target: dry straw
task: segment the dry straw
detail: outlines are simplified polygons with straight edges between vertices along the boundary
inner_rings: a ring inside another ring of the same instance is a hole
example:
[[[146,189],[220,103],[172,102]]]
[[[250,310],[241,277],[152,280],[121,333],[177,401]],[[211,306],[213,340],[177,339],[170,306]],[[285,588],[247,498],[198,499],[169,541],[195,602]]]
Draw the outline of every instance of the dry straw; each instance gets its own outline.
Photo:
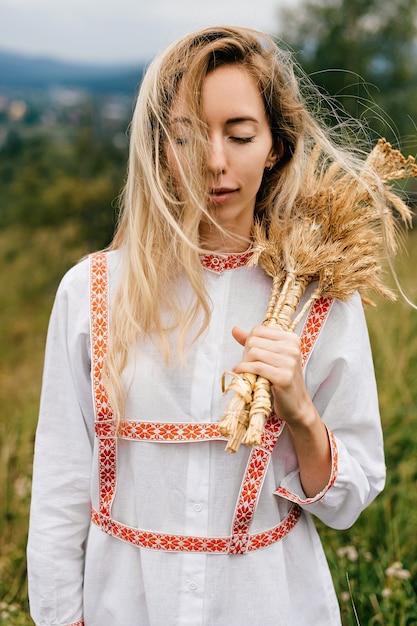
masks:
[[[259,264],[272,279],[272,290],[263,324],[287,330],[294,329],[314,300],[322,296],[347,300],[358,290],[366,304],[373,304],[365,295],[370,291],[390,300],[396,300],[396,294],[384,284],[382,267],[385,256],[390,258],[396,254],[399,221],[410,227],[412,214],[409,208],[398,194],[394,192],[388,182],[417,176],[417,166],[412,156],[406,158],[382,138],[369,155],[359,179],[344,171],[337,162],[326,168],[321,161],[322,155],[318,148],[313,152],[302,193],[297,199],[290,217],[269,225],[267,233],[262,225],[256,225],[254,231],[254,252],[248,264]],[[228,438],[227,451],[236,452],[242,442],[248,445],[260,445],[265,421],[271,411],[270,383],[267,379],[248,373],[241,375],[232,374],[231,382],[225,387],[225,374],[223,378],[223,392],[235,391],[219,424],[221,434]],[[296,312],[306,286],[314,280],[318,284],[300,311]]]

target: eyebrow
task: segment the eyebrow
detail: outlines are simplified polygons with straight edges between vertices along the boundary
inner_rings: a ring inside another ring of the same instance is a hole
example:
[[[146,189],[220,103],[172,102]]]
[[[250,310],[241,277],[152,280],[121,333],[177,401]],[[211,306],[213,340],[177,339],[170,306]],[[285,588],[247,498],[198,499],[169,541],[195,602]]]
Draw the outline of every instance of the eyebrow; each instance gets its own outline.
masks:
[[[237,117],[229,119],[226,121],[226,125],[232,125],[240,123],[248,122],[259,123],[259,120],[253,117],[249,116],[244,116],[246,117]]]
[[[259,120],[257,118],[250,116],[240,116],[232,118],[226,120],[225,125],[231,125],[244,122],[250,122],[259,123]],[[170,120],[170,124],[178,123],[191,124],[191,120],[184,116],[179,117],[175,117]]]

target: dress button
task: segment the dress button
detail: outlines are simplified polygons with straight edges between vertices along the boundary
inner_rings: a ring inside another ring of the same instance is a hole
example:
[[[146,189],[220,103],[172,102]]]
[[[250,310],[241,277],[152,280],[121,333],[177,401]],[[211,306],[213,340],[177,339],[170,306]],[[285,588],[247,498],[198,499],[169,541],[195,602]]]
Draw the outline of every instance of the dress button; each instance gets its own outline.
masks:
[[[211,348],[207,345],[205,345],[203,349],[204,354],[208,355],[211,354]]]
[[[197,584],[194,582],[189,582],[188,585],[189,590],[193,591],[197,589]]]
[[[193,506],[193,510],[196,512],[201,512],[202,508],[203,507],[199,504],[194,504]]]

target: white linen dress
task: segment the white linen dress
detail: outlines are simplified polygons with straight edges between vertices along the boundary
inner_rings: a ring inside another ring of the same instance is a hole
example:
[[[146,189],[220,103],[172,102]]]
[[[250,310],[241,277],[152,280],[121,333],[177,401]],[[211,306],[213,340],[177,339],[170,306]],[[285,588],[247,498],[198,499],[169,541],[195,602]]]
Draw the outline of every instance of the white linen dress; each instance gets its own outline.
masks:
[[[382,436],[372,358],[362,306],[358,295],[345,304],[335,300],[304,369],[306,386],[323,421],[334,438],[334,472],[328,486],[314,498],[307,499],[301,486],[294,450],[285,426],[273,450],[250,529],[254,534],[277,525],[287,514],[292,502],[298,503],[302,511],[299,521],[283,539],[261,549],[242,554],[224,554],[146,549],[108,535],[90,520],[90,506],[98,508],[99,485],[91,365],[89,264],[85,259],[67,273],[58,290],[49,326],[40,412],[36,441],[28,555],[29,587],[31,614],[37,626],[274,626],[339,626],[339,609],[326,559],[311,514],[333,528],[346,529],[384,487],[385,471]],[[174,423],[218,422],[229,398],[221,390],[221,375],[240,361],[242,349],[230,335],[233,325],[248,330],[263,320],[272,282],[261,268],[247,268],[241,255],[205,256],[202,260],[212,311],[210,326],[190,350],[186,366],[175,359],[168,366],[151,338],[133,347],[123,377],[128,391],[126,419],[143,422]],[[234,456],[225,452],[225,441],[171,442],[120,440],[117,449],[117,484],[111,515],[122,524],[152,532],[204,537],[228,536],[250,450],[243,445]],[[121,252],[108,252],[110,299],[117,284]],[[169,341],[175,350],[177,335],[171,332]],[[190,295],[184,280],[183,301]]]

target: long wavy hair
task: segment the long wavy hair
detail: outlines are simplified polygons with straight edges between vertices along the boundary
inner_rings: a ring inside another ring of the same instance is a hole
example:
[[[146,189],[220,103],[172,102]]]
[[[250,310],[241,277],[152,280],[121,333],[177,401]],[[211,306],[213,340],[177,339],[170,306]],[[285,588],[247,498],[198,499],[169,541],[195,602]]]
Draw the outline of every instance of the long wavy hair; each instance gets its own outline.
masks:
[[[201,109],[201,95],[205,76],[219,66],[235,64],[244,69],[255,79],[264,103],[276,151],[281,154],[280,162],[264,174],[255,207],[255,218],[266,225],[288,214],[300,190],[313,146],[320,146],[323,156],[321,160],[323,168],[335,159],[354,175],[363,165],[363,160],[350,149],[343,147],[342,133],[329,130],[320,118],[320,96],[292,59],[292,55],[263,33],[241,27],[218,27],[204,29],[180,39],[154,60],[147,70],[140,88],[130,130],[130,149],[127,180],[120,198],[120,214],[117,229],[110,249],[119,249],[122,257],[120,280],[112,303],[110,339],[105,371],[105,382],[113,409],[119,418],[123,413],[125,391],[121,383],[121,374],[127,362],[129,349],[144,337],[153,336],[168,361],[170,356],[167,332],[174,327],[178,330],[178,354],[185,354],[187,346],[207,327],[210,317],[210,302],[205,288],[199,254],[203,251],[198,229],[203,216],[216,226],[206,207],[207,172],[206,163],[208,144]],[[190,127],[186,157],[177,160],[176,179],[180,178],[181,195],[168,164],[168,150],[176,154],[175,138],[170,125],[170,116],[180,85]],[[176,286],[180,276],[188,281],[194,298],[186,307],[178,300]],[[310,111],[309,101],[314,105],[314,114]]]

